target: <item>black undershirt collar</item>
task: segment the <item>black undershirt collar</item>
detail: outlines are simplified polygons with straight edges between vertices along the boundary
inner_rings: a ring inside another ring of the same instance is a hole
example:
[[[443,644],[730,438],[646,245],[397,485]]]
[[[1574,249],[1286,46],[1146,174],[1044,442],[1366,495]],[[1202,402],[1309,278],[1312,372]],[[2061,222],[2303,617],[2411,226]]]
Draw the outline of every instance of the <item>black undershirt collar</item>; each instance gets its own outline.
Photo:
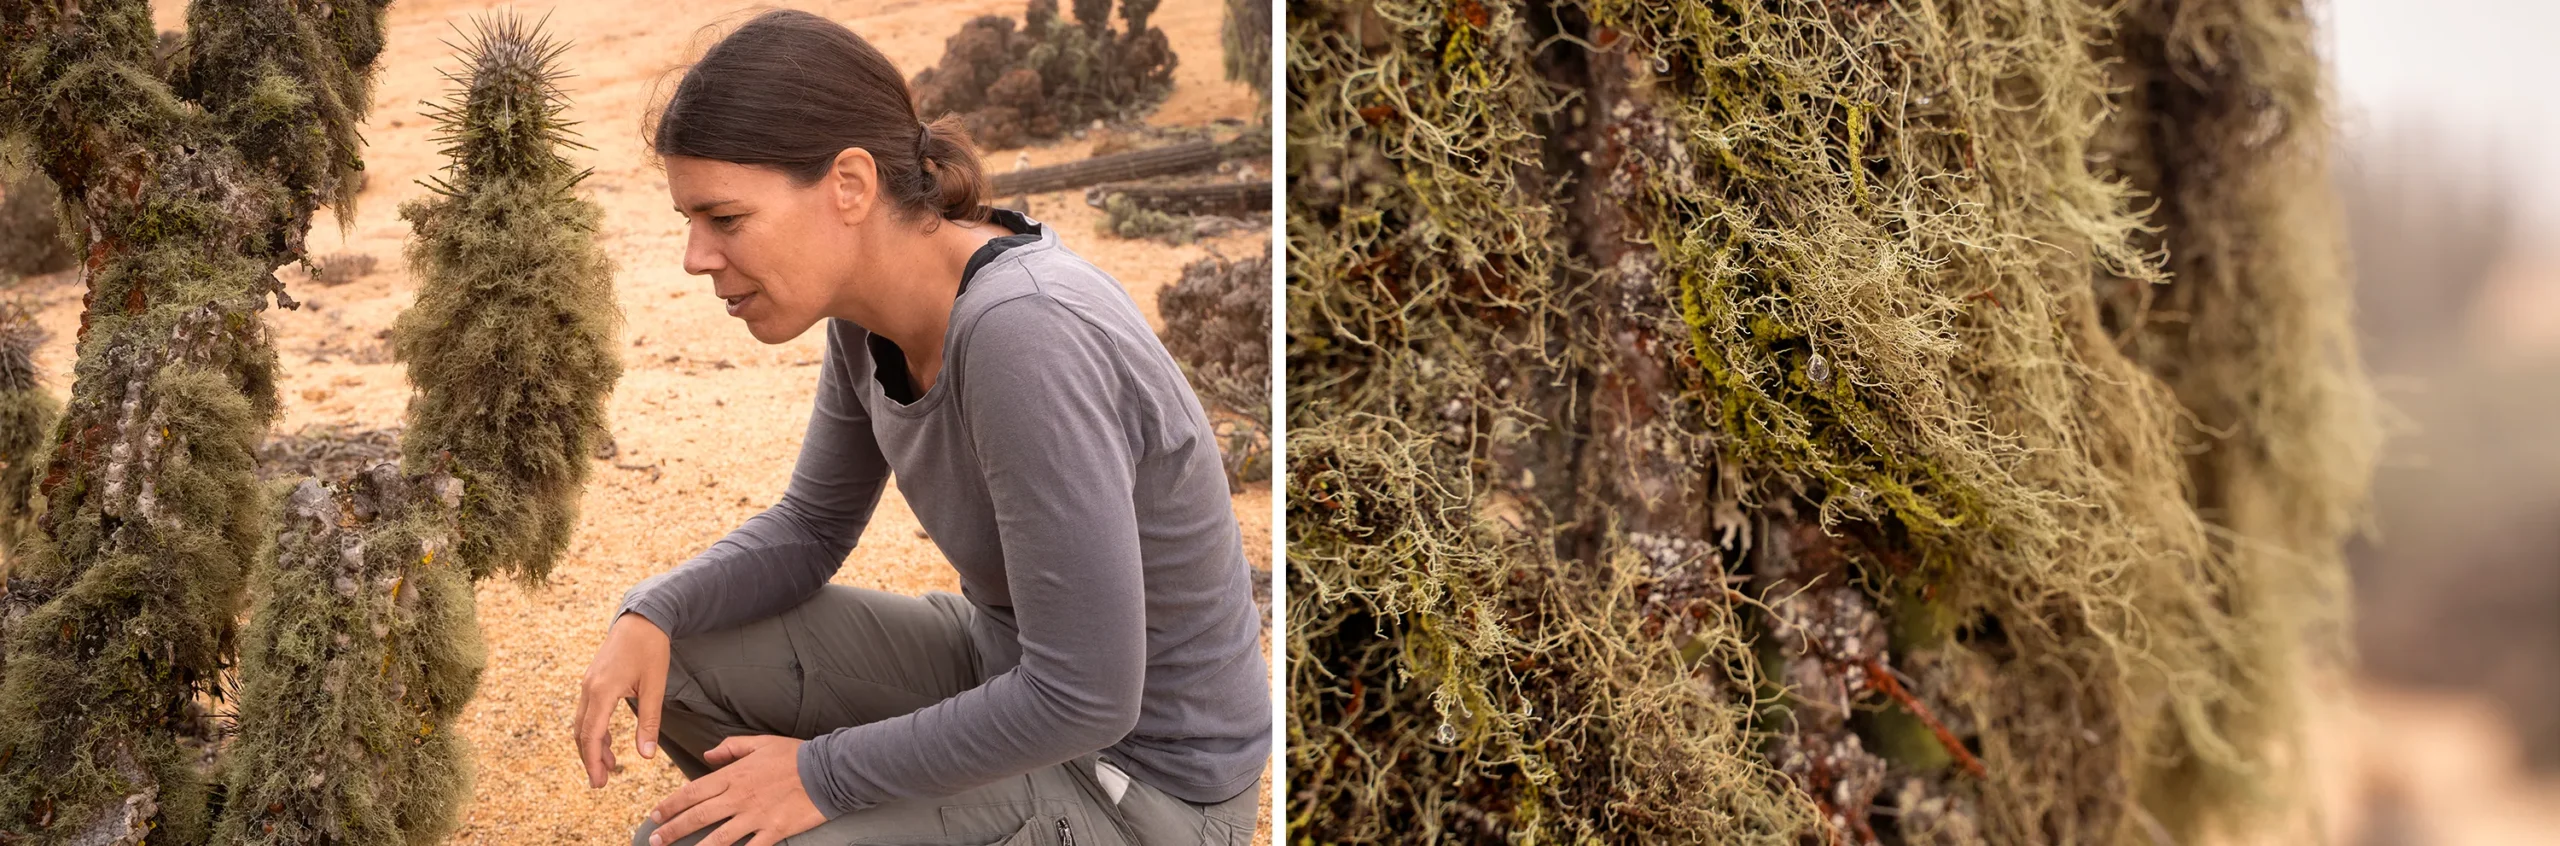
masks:
[[[964,266],[962,280],[954,296],[964,293],[975,274],[1007,250],[1036,243],[1041,237],[1043,227],[1019,212],[998,208],[991,210],[990,221],[1014,233],[990,239],[974,252]],[[920,398],[910,379],[905,352],[885,337],[873,332],[868,339],[875,366],[875,377],[887,397],[901,404],[912,404]]]

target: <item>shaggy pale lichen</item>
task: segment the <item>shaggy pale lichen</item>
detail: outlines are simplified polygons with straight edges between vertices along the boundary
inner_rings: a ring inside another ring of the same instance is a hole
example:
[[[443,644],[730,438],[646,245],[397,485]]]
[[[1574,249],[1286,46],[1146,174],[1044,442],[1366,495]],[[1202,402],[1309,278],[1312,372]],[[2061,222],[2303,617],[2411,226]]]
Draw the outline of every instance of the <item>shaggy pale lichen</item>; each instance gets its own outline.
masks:
[[[1456,0],[1308,6],[1292,9],[1291,518],[1293,603],[1292,822],[1317,839],[1642,837],[1688,841],[2113,842],[2253,823],[2276,799],[2289,754],[2282,689],[2305,623],[2331,613],[2337,549],[2366,462],[2358,370],[2336,319],[2346,297],[2325,250],[2318,143],[2155,145],[2152,162],[2224,177],[2179,194],[2110,169],[2126,116],[2119,64],[2225,108],[2216,120],[2317,128],[2316,66],[2295,5],[2275,0],[2108,7],[2024,0],[1950,8],[1860,3],[1496,3]],[[2177,291],[2188,285],[2252,293],[2198,298],[2223,339],[2155,351],[2102,319],[2102,290]],[[2259,274],[2214,276],[2158,254],[2189,228],[2260,233],[2254,243],[2197,235]],[[2221,427],[2316,435],[2300,442],[2200,441],[2183,426],[2200,408]],[[2157,20],[2185,26],[2167,60],[2115,57]],[[2220,507],[2225,478],[2284,507],[2250,515]],[[2309,328],[2247,340],[2262,307]],[[2159,119],[2219,139],[2200,114]]]
[[[327,487],[310,478],[277,483],[279,536],[259,575],[260,598],[241,650],[239,732],[223,750],[228,799],[215,840],[243,844],[432,844],[451,833],[470,787],[469,752],[452,724],[476,690],[483,662],[469,581],[452,557],[455,511],[462,499],[463,483],[445,474],[404,475],[387,462]]]
[[[538,582],[566,549],[594,444],[606,436],[605,401],[621,371],[615,344],[621,317],[612,289],[612,266],[594,241],[601,210],[573,190],[586,173],[563,156],[575,143],[564,120],[557,59],[563,48],[513,18],[498,18],[466,45],[470,70],[456,74],[453,98],[438,114],[453,167],[435,196],[404,205],[401,214],[417,228],[407,256],[422,282],[419,296],[393,327],[393,348],[416,388],[402,440],[406,466],[419,473],[449,452],[452,470],[467,483],[458,555],[475,579],[502,572]]]
[[[286,494],[285,520],[243,659],[241,734],[226,755],[233,810],[223,820],[225,842],[415,844],[437,843],[454,828],[470,792],[470,756],[453,723],[475,691],[483,664],[471,582],[503,572],[539,582],[566,549],[594,441],[604,435],[604,400],[619,372],[610,267],[592,242],[598,209],[571,192],[582,175],[561,154],[569,144],[555,63],[563,49],[516,17],[484,21],[465,45],[467,70],[450,75],[458,87],[440,117],[453,166],[433,197],[403,207],[418,231],[409,251],[421,290],[394,327],[393,343],[416,388],[400,438],[403,463],[377,465],[330,486],[303,479]]]
[[[2243,735],[2291,736],[2296,672],[2291,656],[2308,628],[2322,651],[2344,649],[2337,603],[2345,592],[2336,543],[2361,521],[2379,437],[2353,334],[2337,198],[2328,190],[2330,121],[2309,13],[2301,4],[2272,2],[2164,3],[2132,3],[2114,47],[2115,107],[2103,136],[2108,170],[2159,201],[2142,247],[2165,253],[2171,284],[2154,288],[2101,279],[2108,325],[2133,357],[2174,390],[2183,413],[2177,433],[2197,511],[2211,526],[2219,590],[2213,597],[2237,622],[2228,671],[2236,695],[2211,703],[2190,721],[2236,726]],[[2212,806],[2235,794],[2285,800],[2293,784],[2191,758],[2171,758],[2141,787],[2153,801],[2175,807]],[[2275,758],[2271,766],[2299,767],[2300,758]]]
[[[381,2],[199,0],[189,8],[190,49],[165,66],[147,2],[0,1],[0,133],[46,173],[80,213],[75,228],[87,287],[73,383],[39,488],[46,508],[14,567],[5,679],[0,681],[0,828],[45,842],[133,839],[196,841],[208,836],[210,799],[197,745],[208,732],[199,703],[219,690],[251,560],[268,536],[253,471],[253,448],[275,410],[274,359],[259,313],[279,286],[272,269],[297,259],[314,209],[345,200],[371,65],[380,48]]]

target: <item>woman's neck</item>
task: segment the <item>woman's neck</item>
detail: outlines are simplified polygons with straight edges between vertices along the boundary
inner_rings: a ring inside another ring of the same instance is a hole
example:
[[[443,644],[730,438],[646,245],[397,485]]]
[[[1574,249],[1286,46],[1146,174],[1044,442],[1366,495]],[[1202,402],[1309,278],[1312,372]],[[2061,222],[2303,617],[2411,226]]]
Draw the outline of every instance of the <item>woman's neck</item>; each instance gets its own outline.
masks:
[[[916,393],[921,396],[939,379],[943,340],[969,258],[988,241],[1005,233],[993,223],[971,224],[946,220],[928,232],[899,227],[862,252],[875,257],[848,288],[857,295],[834,315],[847,318],[896,344],[904,354]]]

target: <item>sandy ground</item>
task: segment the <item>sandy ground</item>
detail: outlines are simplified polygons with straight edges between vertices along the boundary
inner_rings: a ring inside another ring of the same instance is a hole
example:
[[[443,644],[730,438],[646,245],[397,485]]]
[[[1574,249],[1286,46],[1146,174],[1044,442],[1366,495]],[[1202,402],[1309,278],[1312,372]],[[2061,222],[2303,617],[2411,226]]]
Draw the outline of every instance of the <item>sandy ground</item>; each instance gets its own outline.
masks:
[[[573,154],[594,171],[584,190],[605,209],[600,242],[617,263],[626,370],[610,410],[620,457],[595,464],[579,533],[548,588],[491,583],[479,589],[479,614],[489,657],[480,695],[460,721],[477,754],[477,786],[457,843],[617,843],[681,777],[671,766],[629,754],[630,717],[616,709],[625,770],[603,790],[589,790],[569,735],[576,687],[625,588],[691,556],[776,498],[787,481],[807,419],[823,333],[765,347],[728,316],[706,280],[682,272],[683,220],[671,207],[662,174],[642,153],[641,118],[655,90],[716,35],[713,24],[741,22],[759,8],[713,1],[520,7],[574,43],[564,58],[572,112],[594,149]],[[399,0],[392,7],[374,114],[364,131],[370,183],[341,229],[325,218],[311,235],[312,255],[361,252],[380,259],[381,270],[350,284],[325,288],[285,272],[302,310],[269,312],[283,366],[281,433],[313,423],[396,426],[410,391],[401,368],[379,352],[378,336],[415,294],[399,256],[410,227],[395,214],[400,203],[425,194],[417,182],[443,165],[420,102],[441,97],[456,25],[501,4],[475,0]],[[1181,248],[1096,234],[1096,214],[1069,193],[1032,197],[1031,214],[1057,228],[1071,247],[1122,280],[1152,317],[1156,292],[1209,250],[1240,257],[1268,240],[1267,231],[1237,234]],[[1197,126],[1222,118],[1249,119],[1259,108],[1249,88],[1223,81],[1219,48],[1220,4],[1180,0],[1154,15],[1180,54],[1177,89],[1150,123]],[[839,0],[793,4],[852,26],[909,73],[939,60],[943,39],[970,15],[1021,12],[1020,0]],[[957,589],[957,580],[894,490],[836,582],[910,593]],[[26,283],[54,340],[39,355],[57,396],[66,395],[81,289],[71,273]],[[1234,507],[1256,567],[1270,567],[1271,507],[1267,485],[1235,496]],[[1091,142],[1071,141],[1026,151],[1032,165],[1083,157]],[[182,3],[161,3],[162,28],[182,26]],[[988,157],[990,170],[1011,169],[1019,157],[1011,150]]]

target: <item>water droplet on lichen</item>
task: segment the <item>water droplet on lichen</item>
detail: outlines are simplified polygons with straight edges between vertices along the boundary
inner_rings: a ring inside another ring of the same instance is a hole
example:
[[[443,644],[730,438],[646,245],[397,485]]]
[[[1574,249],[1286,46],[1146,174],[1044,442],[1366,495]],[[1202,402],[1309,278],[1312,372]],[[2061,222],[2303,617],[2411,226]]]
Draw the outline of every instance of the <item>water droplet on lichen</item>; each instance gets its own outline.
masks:
[[[1809,380],[1818,385],[1826,385],[1832,375],[1832,368],[1826,358],[1818,353],[1813,354],[1806,367],[1806,374]]]
[[[1454,744],[1457,738],[1457,732],[1453,724],[1445,721],[1439,725],[1437,732],[1438,741],[1443,745]]]

